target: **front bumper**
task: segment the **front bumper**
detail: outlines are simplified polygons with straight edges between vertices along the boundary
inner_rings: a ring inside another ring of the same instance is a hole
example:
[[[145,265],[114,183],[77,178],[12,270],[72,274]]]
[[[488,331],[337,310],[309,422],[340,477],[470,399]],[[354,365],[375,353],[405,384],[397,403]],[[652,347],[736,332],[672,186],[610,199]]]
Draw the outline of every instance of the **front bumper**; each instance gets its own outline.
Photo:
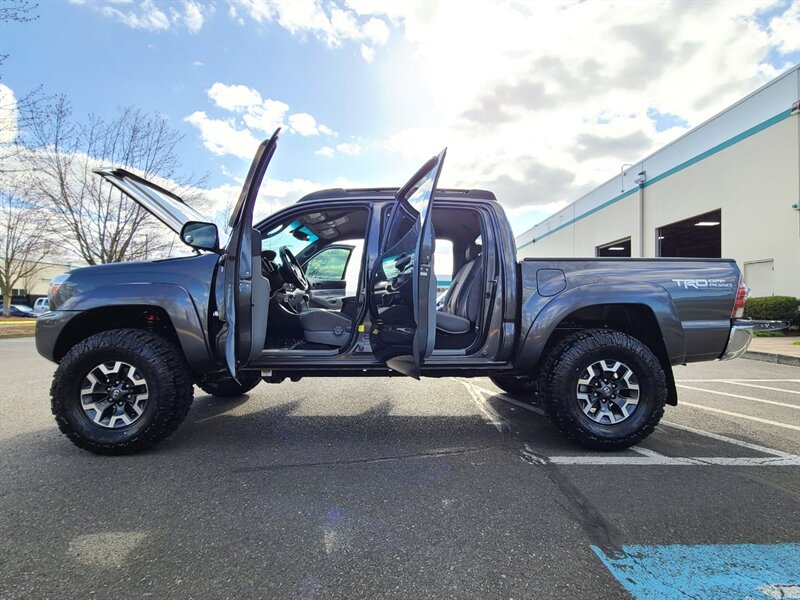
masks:
[[[58,310],[42,314],[36,321],[35,339],[37,352],[47,359],[54,362],[58,362],[56,356],[56,345],[63,330],[72,319],[81,313],[81,311],[61,311]]]
[[[789,323],[782,321],[760,321],[745,319],[733,319],[731,329],[726,347],[723,353],[720,357],[720,360],[729,360],[737,358],[743,355],[747,350],[750,344],[755,331],[778,331],[788,327]]]

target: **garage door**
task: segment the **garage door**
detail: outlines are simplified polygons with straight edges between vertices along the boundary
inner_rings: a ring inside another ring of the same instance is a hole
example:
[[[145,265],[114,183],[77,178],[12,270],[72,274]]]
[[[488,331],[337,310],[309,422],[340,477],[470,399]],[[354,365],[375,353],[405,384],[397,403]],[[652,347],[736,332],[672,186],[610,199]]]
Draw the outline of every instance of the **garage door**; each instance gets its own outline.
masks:
[[[774,260],[762,260],[764,261],[746,262],[744,265],[744,278],[745,284],[751,289],[751,297],[761,297],[774,295],[773,279],[774,265]]]

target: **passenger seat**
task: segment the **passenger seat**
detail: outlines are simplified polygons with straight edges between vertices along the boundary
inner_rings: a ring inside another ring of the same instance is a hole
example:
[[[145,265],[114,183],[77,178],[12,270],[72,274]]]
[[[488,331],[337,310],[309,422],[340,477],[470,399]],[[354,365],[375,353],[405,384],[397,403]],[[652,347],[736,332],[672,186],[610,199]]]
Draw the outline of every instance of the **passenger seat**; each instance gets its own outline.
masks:
[[[436,314],[436,327],[441,332],[449,334],[463,334],[469,332],[477,322],[482,302],[482,294],[484,275],[483,261],[481,255],[481,246],[472,243],[467,249],[465,254],[466,262],[457,272],[443,300],[443,305]]]

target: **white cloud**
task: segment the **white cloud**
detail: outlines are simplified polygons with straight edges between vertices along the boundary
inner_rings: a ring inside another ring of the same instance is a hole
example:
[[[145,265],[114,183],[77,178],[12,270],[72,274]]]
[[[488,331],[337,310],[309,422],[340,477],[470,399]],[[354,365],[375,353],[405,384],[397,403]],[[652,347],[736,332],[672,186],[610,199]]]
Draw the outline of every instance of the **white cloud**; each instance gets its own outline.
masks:
[[[362,43],[360,47],[360,52],[362,57],[368,64],[372,63],[375,57],[375,49]]]
[[[354,156],[358,155],[362,152],[362,148],[359,144],[355,143],[341,143],[336,146],[336,150],[343,154],[350,156]]]
[[[137,4],[130,0],[111,0],[88,2],[84,0],[69,0],[72,4],[88,7],[133,29],[140,29],[150,31],[165,31],[171,29],[173,25],[180,25],[184,27],[191,33],[197,33],[203,26],[206,12],[214,12],[214,5],[203,6],[194,0],[182,0],[182,12],[167,2],[161,3],[168,8],[166,12],[153,0],[143,0]],[[130,8],[122,9],[122,5]]]
[[[338,48],[348,41],[369,43],[373,46],[384,45],[388,42],[390,31],[384,20],[374,16],[365,21],[359,13],[348,6],[321,2],[317,0],[232,0],[239,6],[228,11],[232,19],[239,19],[240,14],[245,14],[258,23],[275,22],[293,35],[304,36],[311,35],[324,42],[331,48]],[[365,46],[368,50],[361,49],[361,54],[369,63],[374,57],[374,47]]]
[[[157,7],[152,0],[143,0],[139,6],[139,11],[132,10],[126,11],[121,10],[112,6],[105,6],[99,7],[100,12],[109,17],[113,18],[134,29],[141,29],[155,31],[169,29],[171,24],[169,19],[166,14]],[[89,6],[96,7],[96,5],[89,3]]]
[[[248,129],[238,129],[233,123],[223,120],[209,118],[205,112],[197,111],[185,118],[186,122],[198,128],[204,146],[215,155],[231,155],[250,160],[254,154],[259,142]]]
[[[9,144],[15,141],[19,133],[18,126],[18,115],[17,102],[13,91],[7,86],[0,84],[0,144]]]
[[[335,132],[328,127],[322,124],[318,124],[313,116],[307,113],[297,113],[289,116],[288,120],[292,131],[302,136],[314,136],[322,133],[326,135],[331,135]]]
[[[335,138],[338,134],[329,127],[317,121],[313,115],[303,112],[288,115],[289,105],[282,101],[263,97],[259,91],[244,85],[232,85],[216,82],[207,91],[208,96],[215,106],[235,114],[227,119],[210,118],[204,111],[196,111],[185,120],[199,129],[204,145],[214,153],[218,155],[230,154],[246,158],[251,155],[241,149],[249,147],[246,142],[257,139],[255,133],[271,135],[277,128],[284,128],[287,120],[289,131],[302,136],[315,136],[321,134]]]
[[[383,20],[376,18],[371,18],[363,27],[361,31],[363,38],[370,40],[374,45],[382,45],[388,42],[390,34],[389,28]]]
[[[283,121],[289,108],[287,104],[278,100],[266,99],[260,104],[249,108],[243,119],[246,125],[251,128],[270,134],[278,127],[284,127]]]
[[[769,29],[771,36],[776,43],[780,52],[786,54],[800,50],[800,0],[794,0],[786,11],[781,15],[772,18],[769,24]]]
[[[203,13],[199,4],[190,0],[184,0],[183,4],[184,10],[184,14],[183,19],[188,30],[193,33],[199,32],[203,25],[204,19]]]
[[[228,85],[218,82],[213,84],[207,93],[210,99],[219,107],[227,110],[240,112],[244,110],[261,104],[262,98],[259,92],[244,85]]]
[[[191,63],[190,62],[190,66],[198,67],[202,67],[205,66],[205,63],[201,61],[197,60],[196,60]]]
[[[382,3],[348,0],[348,7],[362,17],[379,16],[404,38],[410,50],[391,56],[393,72],[414,75],[390,79],[383,93],[394,100],[395,113],[425,115],[426,127],[396,125],[394,133],[377,145],[402,154],[411,168],[447,144],[450,149],[442,181],[445,186],[486,187],[496,190],[509,208],[555,206],[575,198],[618,173],[622,164],[640,159],[768,81],[777,71],[766,62],[770,47],[786,52],[798,46],[798,0],[764,26],[756,19],[764,4],[750,1],[730,3],[554,2],[523,3],[453,2],[429,3],[390,2]],[[671,122],[653,115],[674,115]]]
[[[328,146],[323,146],[323,147],[315,151],[315,154],[330,158],[334,155],[335,151],[334,149]]]

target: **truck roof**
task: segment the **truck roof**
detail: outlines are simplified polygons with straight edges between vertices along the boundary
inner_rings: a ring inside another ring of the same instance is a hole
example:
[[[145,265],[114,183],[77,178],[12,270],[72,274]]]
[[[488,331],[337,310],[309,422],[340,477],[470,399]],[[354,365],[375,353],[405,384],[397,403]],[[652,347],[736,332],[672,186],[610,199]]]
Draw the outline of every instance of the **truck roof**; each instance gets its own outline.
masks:
[[[299,199],[297,203],[320,200],[367,199],[379,200],[392,199],[400,188],[333,188],[316,191],[308,194]],[[492,191],[478,189],[436,189],[435,198],[450,199],[482,200],[497,201],[496,197]]]

